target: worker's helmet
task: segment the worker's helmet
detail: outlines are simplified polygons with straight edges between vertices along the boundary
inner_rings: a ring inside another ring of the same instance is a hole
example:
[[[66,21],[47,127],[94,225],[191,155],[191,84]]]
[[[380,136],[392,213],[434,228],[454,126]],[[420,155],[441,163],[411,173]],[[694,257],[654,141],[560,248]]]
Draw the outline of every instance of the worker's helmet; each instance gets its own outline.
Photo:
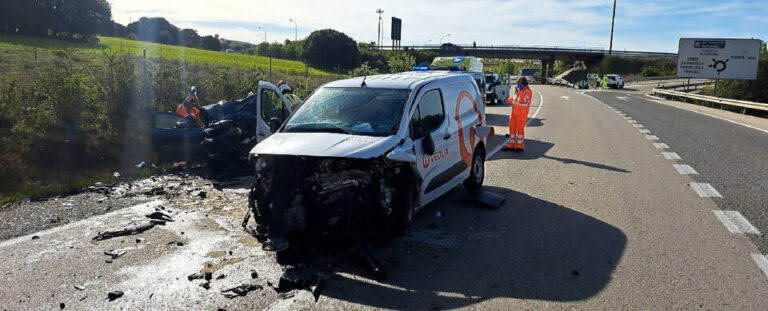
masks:
[[[282,85],[278,85],[278,89],[280,90],[282,94],[286,94],[291,92],[292,91],[290,87],[287,83],[283,83]]]

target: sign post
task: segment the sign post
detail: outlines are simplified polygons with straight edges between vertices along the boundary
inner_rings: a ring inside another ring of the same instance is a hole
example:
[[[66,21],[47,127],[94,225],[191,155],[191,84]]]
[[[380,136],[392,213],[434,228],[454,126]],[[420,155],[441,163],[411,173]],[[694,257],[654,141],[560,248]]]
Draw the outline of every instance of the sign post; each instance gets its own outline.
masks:
[[[707,39],[681,38],[679,42],[677,76],[683,78],[725,79],[744,80],[756,80],[761,40],[754,39]]]
[[[392,17],[391,32],[391,38],[393,43],[392,44],[393,50],[400,47],[401,36],[402,28],[402,20],[398,18],[394,17]]]

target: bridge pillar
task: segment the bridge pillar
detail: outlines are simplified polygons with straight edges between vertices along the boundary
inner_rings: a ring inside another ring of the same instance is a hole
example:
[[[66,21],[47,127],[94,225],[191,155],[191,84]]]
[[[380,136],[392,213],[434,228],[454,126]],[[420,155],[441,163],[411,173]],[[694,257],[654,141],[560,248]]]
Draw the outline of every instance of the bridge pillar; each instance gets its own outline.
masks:
[[[542,59],[541,62],[541,72],[540,79],[542,84],[546,84],[547,82],[548,69],[550,65],[550,61],[547,59]]]

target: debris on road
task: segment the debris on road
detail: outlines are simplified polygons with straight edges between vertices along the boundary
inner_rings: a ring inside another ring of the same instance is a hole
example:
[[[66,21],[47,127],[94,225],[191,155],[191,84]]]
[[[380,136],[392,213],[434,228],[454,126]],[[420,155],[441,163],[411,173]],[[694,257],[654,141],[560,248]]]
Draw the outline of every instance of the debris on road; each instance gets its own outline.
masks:
[[[189,281],[192,281],[198,279],[203,279],[204,275],[201,273],[195,273],[193,274],[192,274],[187,277]]]
[[[75,285],[74,288],[81,291],[84,290],[85,290],[85,286],[81,285]]]
[[[222,294],[226,297],[231,299],[232,298],[246,296],[249,292],[263,289],[263,287],[259,285],[245,284],[239,286],[223,290],[222,289]]]
[[[36,235],[35,235],[31,237],[32,240],[36,240],[40,239],[40,237]]]
[[[114,291],[108,293],[108,297],[109,301],[113,301],[117,299],[122,297],[124,294],[124,292],[122,291]]]
[[[251,271],[251,278],[254,279],[258,278],[258,273],[255,271]]]
[[[119,230],[103,232],[103,233],[100,232],[91,240],[96,241],[100,241],[109,239],[117,237],[133,235],[139,234],[151,229],[156,225],[153,223],[147,223],[140,225]]]
[[[504,197],[494,193],[486,191],[479,192],[475,192],[469,193],[462,199],[465,201],[476,203],[489,207],[494,208],[500,208],[506,203],[506,199]]]
[[[138,169],[140,169],[146,167],[146,162],[144,161],[142,161],[138,163],[134,166]]]
[[[115,259],[124,255],[127,252],[124,250],[108,250],[110,251],[105,251],[104,254],[111,257],[113,259]]]
[[[279,281],[278,286],[272,288],[277,292],[283,294],[289,293],[295,290],[306,290],[312,293],[316,301],[318,300],[325,283],[325,277],[316,273],[310,273],[309,271],[298,269],[287,269]]]
[[[153,220],[157,220],[165,222],[172,222],[174,221],[172,217],[171,216],[167,214],[162,212],[157,211],[152,213],[144,216],[146,216],[146,217]]]
[[[206,282],[199,285],[200,286],[204,288],[204,289],[209,290],[210,288],[210,282]]]

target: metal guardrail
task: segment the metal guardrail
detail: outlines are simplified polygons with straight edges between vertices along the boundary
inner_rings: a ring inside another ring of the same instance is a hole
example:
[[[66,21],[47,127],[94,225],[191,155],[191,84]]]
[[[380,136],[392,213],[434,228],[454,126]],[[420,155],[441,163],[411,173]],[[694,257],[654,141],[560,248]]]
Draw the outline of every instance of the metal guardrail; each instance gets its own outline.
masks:
[[[569,53],[593,55],[599,55],[603,56],[611,54],[617,56],[644,56],[667,57],[677,57],[677,53],[655,52],[633,51],[622,51],[614,50],[610,52],[602,48],[582,48],[537,46],[517,46],[513,45],[489,46],[483,46],[465,45],[452,45],[467,52],[472,51],[498,51],[521,52],[556,53]],[[420,46],[400,46],[396,47],[388,46],[374,46],[373,49],[386,50],[400,50],[404,49],[419,50],[426,50],[439,51],[442,47],[439,45],[424,45]]]
[[[682,98],[690,100],[695,100],[703,102],[719,104],[719,105],[739,107],[743,109],[750,109],[768,112],[768,104],[722,98],[682,92],[655,88],[653,90],[653,95],[660,95],[665,98],[669,97],[674,98]]]
[[[679,77],[675,76],[651,76],[647,77],[637,76],[633,76],[631,77],[625,77],[624,80],[627,83],[642,81],[653,81],[660,80],[658,81],[665,80],[680,79]]]

